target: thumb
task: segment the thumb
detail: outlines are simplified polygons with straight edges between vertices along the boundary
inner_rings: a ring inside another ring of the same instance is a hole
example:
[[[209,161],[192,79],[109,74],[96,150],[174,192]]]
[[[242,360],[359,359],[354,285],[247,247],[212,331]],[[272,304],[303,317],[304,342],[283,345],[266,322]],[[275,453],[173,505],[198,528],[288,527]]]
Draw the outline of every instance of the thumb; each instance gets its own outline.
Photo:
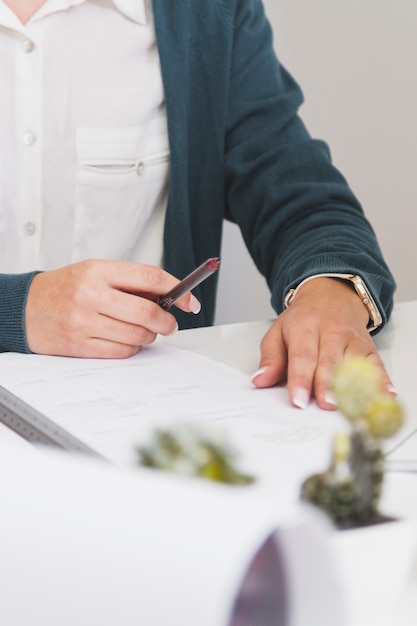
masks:
[[[278,318],[262,339],[260,348],[261,354],[259,368],[252,376],[252,381],[255,386],[261,388],[266,387],[270,387],[282,381],[285,376],[287,365],[287,348],[282,333],[281,324],[281,320]]]

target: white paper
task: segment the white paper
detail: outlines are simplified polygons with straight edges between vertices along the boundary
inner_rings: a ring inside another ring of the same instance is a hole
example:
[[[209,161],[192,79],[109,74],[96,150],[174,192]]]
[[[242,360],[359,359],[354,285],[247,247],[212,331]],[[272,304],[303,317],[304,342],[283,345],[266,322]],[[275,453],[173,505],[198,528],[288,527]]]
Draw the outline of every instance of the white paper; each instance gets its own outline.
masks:
[[[331,439],[336,430],[347,427],[345,422],[337,413],[319,410],[313,402],[305,412],[290,406],[285,388],[254,389],[245,373],[187,351],[156,345],[144,349],[136,356],[126,360],[98,360],[32,355],[5,354],[0,357],[0,384],[120,467],[132,467],[137,463],[136,446],[146,445],[155,427],[193,423],[225,435],[241,457],[242,470],[254,475],[259,485],[281,497],[298,498],[299,485],[309,473],[323,469],[329,462]]]
[[[327,610],[329,589],[331,607],[336,610],[341,597],[327,540],[327,525],[307,509],[289,509],[271,500],[269,505],[245,488],[220,486],[198,479],[187,479],[152,470],[120,471],[110,466],[63,454],[30,456],[8,452],[0,457],[2,515],[0,519],[0,623],[9,626],[113,626],[118,623],[127,626],[247,626],[305,626],[296,619],[299,610],[291,604],[302,596],[305,609],[322,618],[319,626],[334,626]],[[280,537],[282,531],[286,548],[281,565],[273,553],[269,577],[253,559],[268,538]],[[233,608],[241,590],[246,593],[244,610],[233,616]],[[258,567],[250,587],[241,585],[246,571],[252,566]],[[280,600],[273,610],[266,612],[266,602],[272,598]],[[294,577],[301,565],[306,576]],[[247,607],[252,606],[252,621],[248,621]],[[319,566],[313,558],[318,551],[320,555]]]

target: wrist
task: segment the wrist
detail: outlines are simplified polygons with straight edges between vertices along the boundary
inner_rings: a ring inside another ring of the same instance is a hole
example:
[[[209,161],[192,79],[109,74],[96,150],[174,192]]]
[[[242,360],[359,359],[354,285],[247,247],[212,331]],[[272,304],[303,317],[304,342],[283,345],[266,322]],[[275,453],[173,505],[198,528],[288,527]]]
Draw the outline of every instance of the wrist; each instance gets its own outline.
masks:
[[[382,317],[376,304],[371,294],[364,281],[358,275],[348,274],[331,273],[314,275],[305,279],[295,288],[289,290],[285,297],[284,302],[285,308],[289,307],[299,292],[306,289],[307,283],[316,283],[315,285],[308,285],[314,288],[318,286],[317,281],[320,280],[324,289],[328,280],[335,280],[339,281],[349,288],[362,303],[363,310],[366,314],[365,318],[367,329],[372,332],[382,325]]]

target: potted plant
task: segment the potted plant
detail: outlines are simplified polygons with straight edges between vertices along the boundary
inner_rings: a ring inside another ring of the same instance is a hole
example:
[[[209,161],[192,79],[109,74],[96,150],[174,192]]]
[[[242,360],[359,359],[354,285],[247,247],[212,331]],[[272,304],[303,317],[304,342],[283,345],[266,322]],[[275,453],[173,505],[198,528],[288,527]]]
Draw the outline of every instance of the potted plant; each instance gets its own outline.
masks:
[[[404,422],[404,411],[397,397],[384,391],[377,368],[363,357],[351,357],[345,359],[335,368],[332,387],[337,407],[347,421],[347,430],[337,435],[334,439],[329,467],[325,471],[308,477],[301,486],[301,498],[324,511],[333,520],[335,531],[331,539],[344,586],[348,613],[353,621],[392,609],[401,596],[412,566],[417,536],[414,522],[380,510],[380,504],[385,475],[384,441],[395,434]]]
[[[329,468],[322,473],[311,476],[302,484],[301,498],[319,507],[326,512],[340,529],[361,527],[388,521],[385,515],[378,510],[384,478],[384,459],[383,444],[384,440],[394,435],[403,423],[403,408],[397,397],[383,390],[377,368],[363,357],[351,357],[342,361],[335,369],[332,387],[338,409],[347,419],[349,430],[335,436],[333,445],[332,456]]]

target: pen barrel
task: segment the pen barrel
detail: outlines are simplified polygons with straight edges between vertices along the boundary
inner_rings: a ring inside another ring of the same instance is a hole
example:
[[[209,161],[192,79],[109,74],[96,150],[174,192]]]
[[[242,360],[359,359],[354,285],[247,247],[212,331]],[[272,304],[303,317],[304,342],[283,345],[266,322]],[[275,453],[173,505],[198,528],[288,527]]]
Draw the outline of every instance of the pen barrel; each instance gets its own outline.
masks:
[[[214,272],[217,270],[220,264],[220,259],[216,257],[207,260],[182,280],[171,290],[165,295],[157,299],[158,305],[168,311],[176,301],[186,293],[198,285]]]
[[[157,302],[158,305],[165,310],[168,311],[174,303],[175,302],[174,298],[167,296],[163,296],[163,297],[158,299]]]

